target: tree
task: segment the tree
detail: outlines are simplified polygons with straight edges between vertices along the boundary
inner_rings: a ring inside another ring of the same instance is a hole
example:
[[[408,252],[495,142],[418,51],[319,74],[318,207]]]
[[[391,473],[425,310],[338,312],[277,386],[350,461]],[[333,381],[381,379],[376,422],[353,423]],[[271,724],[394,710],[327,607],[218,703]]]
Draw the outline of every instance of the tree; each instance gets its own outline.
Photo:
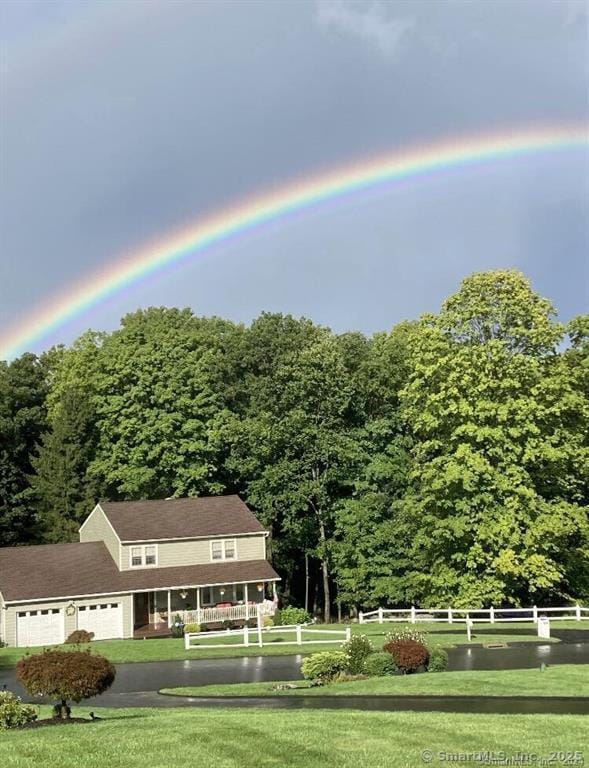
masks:
[[[0,545],[5,546],[36,541],[38,536],[34,505],[27,478],[32,472],[31,457],[35,447],[46,427],[47,366],[36,355],[26,353],[9,364],[0,361]]]
[[[556,350],[564,329],[554,321],[552,304],[536,295],[523,275],[512,270],[473,275],[465,280],[459,293],[447,301],[438,317],[425,317],[411,343],[411,374],[402,394],[403,412],[414,438],[412,482],[398,509],[401,535],[411,535],[411,564],[403,578],[405,593],[426,604],[474,605],[529,602],[578,596],[583,585],[578,572],[587,573],[587,510],[578,504],[578,462],[587,467],[587,457],[577,430],[585,418],[582,401],[575,393]],[[572,570],[571,559],[579,564]]]
[[[113,665],[104,657],[89,650],[64,651],[48,649],[39,654],[26,656],[17,663],[16,669],[17,677],[30,695],[52,697],[60,702],[55,708],[56,715],[63,719],[69,719],[71,713],[68,704],[69,699],[77,703],[84,699],[90,698],[104,693],[114,682],[116,671]]]

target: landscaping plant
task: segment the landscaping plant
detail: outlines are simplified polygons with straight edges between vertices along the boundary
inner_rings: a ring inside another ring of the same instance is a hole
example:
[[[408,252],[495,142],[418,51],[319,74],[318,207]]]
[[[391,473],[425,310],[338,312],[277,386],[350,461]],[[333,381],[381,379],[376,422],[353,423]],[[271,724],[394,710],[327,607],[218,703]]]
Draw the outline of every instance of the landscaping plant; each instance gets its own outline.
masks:
[[[411,627],[406,626],[401,628],[392,630],[386,634],[387,642],[395,642],[409,640],[417,642],[426,645],[426,636],[424,632]]]
[[[184,625],[183,629],[184,633],[199,633],[201,632],[201,628],[199,624],[195,623],[189,623],[185,625]]]
[[[429,660],[429,653],[427,648],[423,643],[410,639],[404,640],[390,641],[383,646],[383,651],[390,653],[398,669],[405,674],[413,673],[417,671],[421,668],[426,668]]]
[[[83,629],[79,629],[72,632],[67,638],[64,644],[83,644],[90,643],[94,637],[94,632],[89,632]]]
[[[0,730],[4,730],[21,726],[36,720],[38,715],[37,708],[31,705],[23,703],[20,697],[9,691],[2,691],[0,694]]]
[[[183,637],[184,633],[184,624],[182,618],[179,614],[176,614],[173,619],[172,623],[171,630],[172,637],[179,638]]]
[[[364,661],[363,672],[370,677],[377,677],[397,674],[399,671],[392,655],[383,651],[371,653]]]
[[[448,653],[442,648],[435,647],[435,648],[429,650],[429,659],[427,669],[428,672],[441,672],[447,670],[448,666]]]
[[[347,659],[346,654],[342,651],[323,651],[312,654],[305,658],[301,666],[301,671],[304,678],[310,680],[314,683],[319,685],[323,685],[331,682],[346,671],[347,667]]]
[[[367,657],[372,653],[373,649],[372,645],[369,639],[366,635],[353,635],[350,640],[346,641],[341,647],[346,656],[347,662],[346,672],[351,675],[363,674],[364,670],[364,664]]]
[[[310,614],[302,608],[290,606],[281,609],[279,617],[281,625],[286,626],[309,623],[311,620]]]
[[[70,709],[67,703],[69,699],[77,702],[101,694],[111,686],[115,678],[115,668],[106,658],[89,650],[62,651],[48,649],[41,653],[23,657],[17,664],[16,669],[17,677],[29,693],[34,696],[45,696],[57,699],[61,702],[54,707],[55,716],[67,720],[70,716]]]

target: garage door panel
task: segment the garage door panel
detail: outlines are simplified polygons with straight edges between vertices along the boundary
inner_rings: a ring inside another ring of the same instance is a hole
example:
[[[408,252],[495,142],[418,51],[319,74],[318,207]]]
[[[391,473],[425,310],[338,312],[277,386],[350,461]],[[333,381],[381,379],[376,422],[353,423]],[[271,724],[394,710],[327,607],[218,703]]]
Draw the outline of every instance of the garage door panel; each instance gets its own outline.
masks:
[[[60,644],[64,642],[64,615],[62,609],[42,609],[44,610],[17,611],[17,646],[25,647]]]
[[[93,632],[95,640],[118,638],[123,637],[123,626],[122,603],[99,603],[97,604],[87,605],[78,607],[78,629],[83,629],[89,632]]]

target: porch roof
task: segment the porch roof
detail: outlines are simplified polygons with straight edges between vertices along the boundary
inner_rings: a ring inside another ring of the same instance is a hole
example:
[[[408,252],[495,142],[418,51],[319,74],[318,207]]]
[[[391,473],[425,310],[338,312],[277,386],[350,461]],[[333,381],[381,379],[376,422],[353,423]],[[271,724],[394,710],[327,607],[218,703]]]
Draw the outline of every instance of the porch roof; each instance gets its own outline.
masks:
[[[0,548],[0,591],[6,603],[16,603],[43,600],[78,598],[154,590],[246,582],[279,580],[279,576],[266,560],[228,562],[119,571],[103,542],[92,542],[8,548]]]

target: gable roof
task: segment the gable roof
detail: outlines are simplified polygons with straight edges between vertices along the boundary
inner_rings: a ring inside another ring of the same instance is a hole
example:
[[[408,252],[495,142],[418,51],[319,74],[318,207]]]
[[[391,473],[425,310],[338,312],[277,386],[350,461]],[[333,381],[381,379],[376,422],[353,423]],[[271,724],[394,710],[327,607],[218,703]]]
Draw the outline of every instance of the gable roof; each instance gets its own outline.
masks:
[[[236,495],[158,500],[115,502],[99,502],[99,505],[122,542],[195,538],[210,536],[235,535],[265,532],[264,528],[242,500]]]
[[[104,595],[158,589],[180,589],[184,587],[246,582],[278,580],[278,576],[266,560],[242,561],[119,571],[103,542],[89,542],[0,548],[0,589],[7,604],[22,601],[47,600]]]

